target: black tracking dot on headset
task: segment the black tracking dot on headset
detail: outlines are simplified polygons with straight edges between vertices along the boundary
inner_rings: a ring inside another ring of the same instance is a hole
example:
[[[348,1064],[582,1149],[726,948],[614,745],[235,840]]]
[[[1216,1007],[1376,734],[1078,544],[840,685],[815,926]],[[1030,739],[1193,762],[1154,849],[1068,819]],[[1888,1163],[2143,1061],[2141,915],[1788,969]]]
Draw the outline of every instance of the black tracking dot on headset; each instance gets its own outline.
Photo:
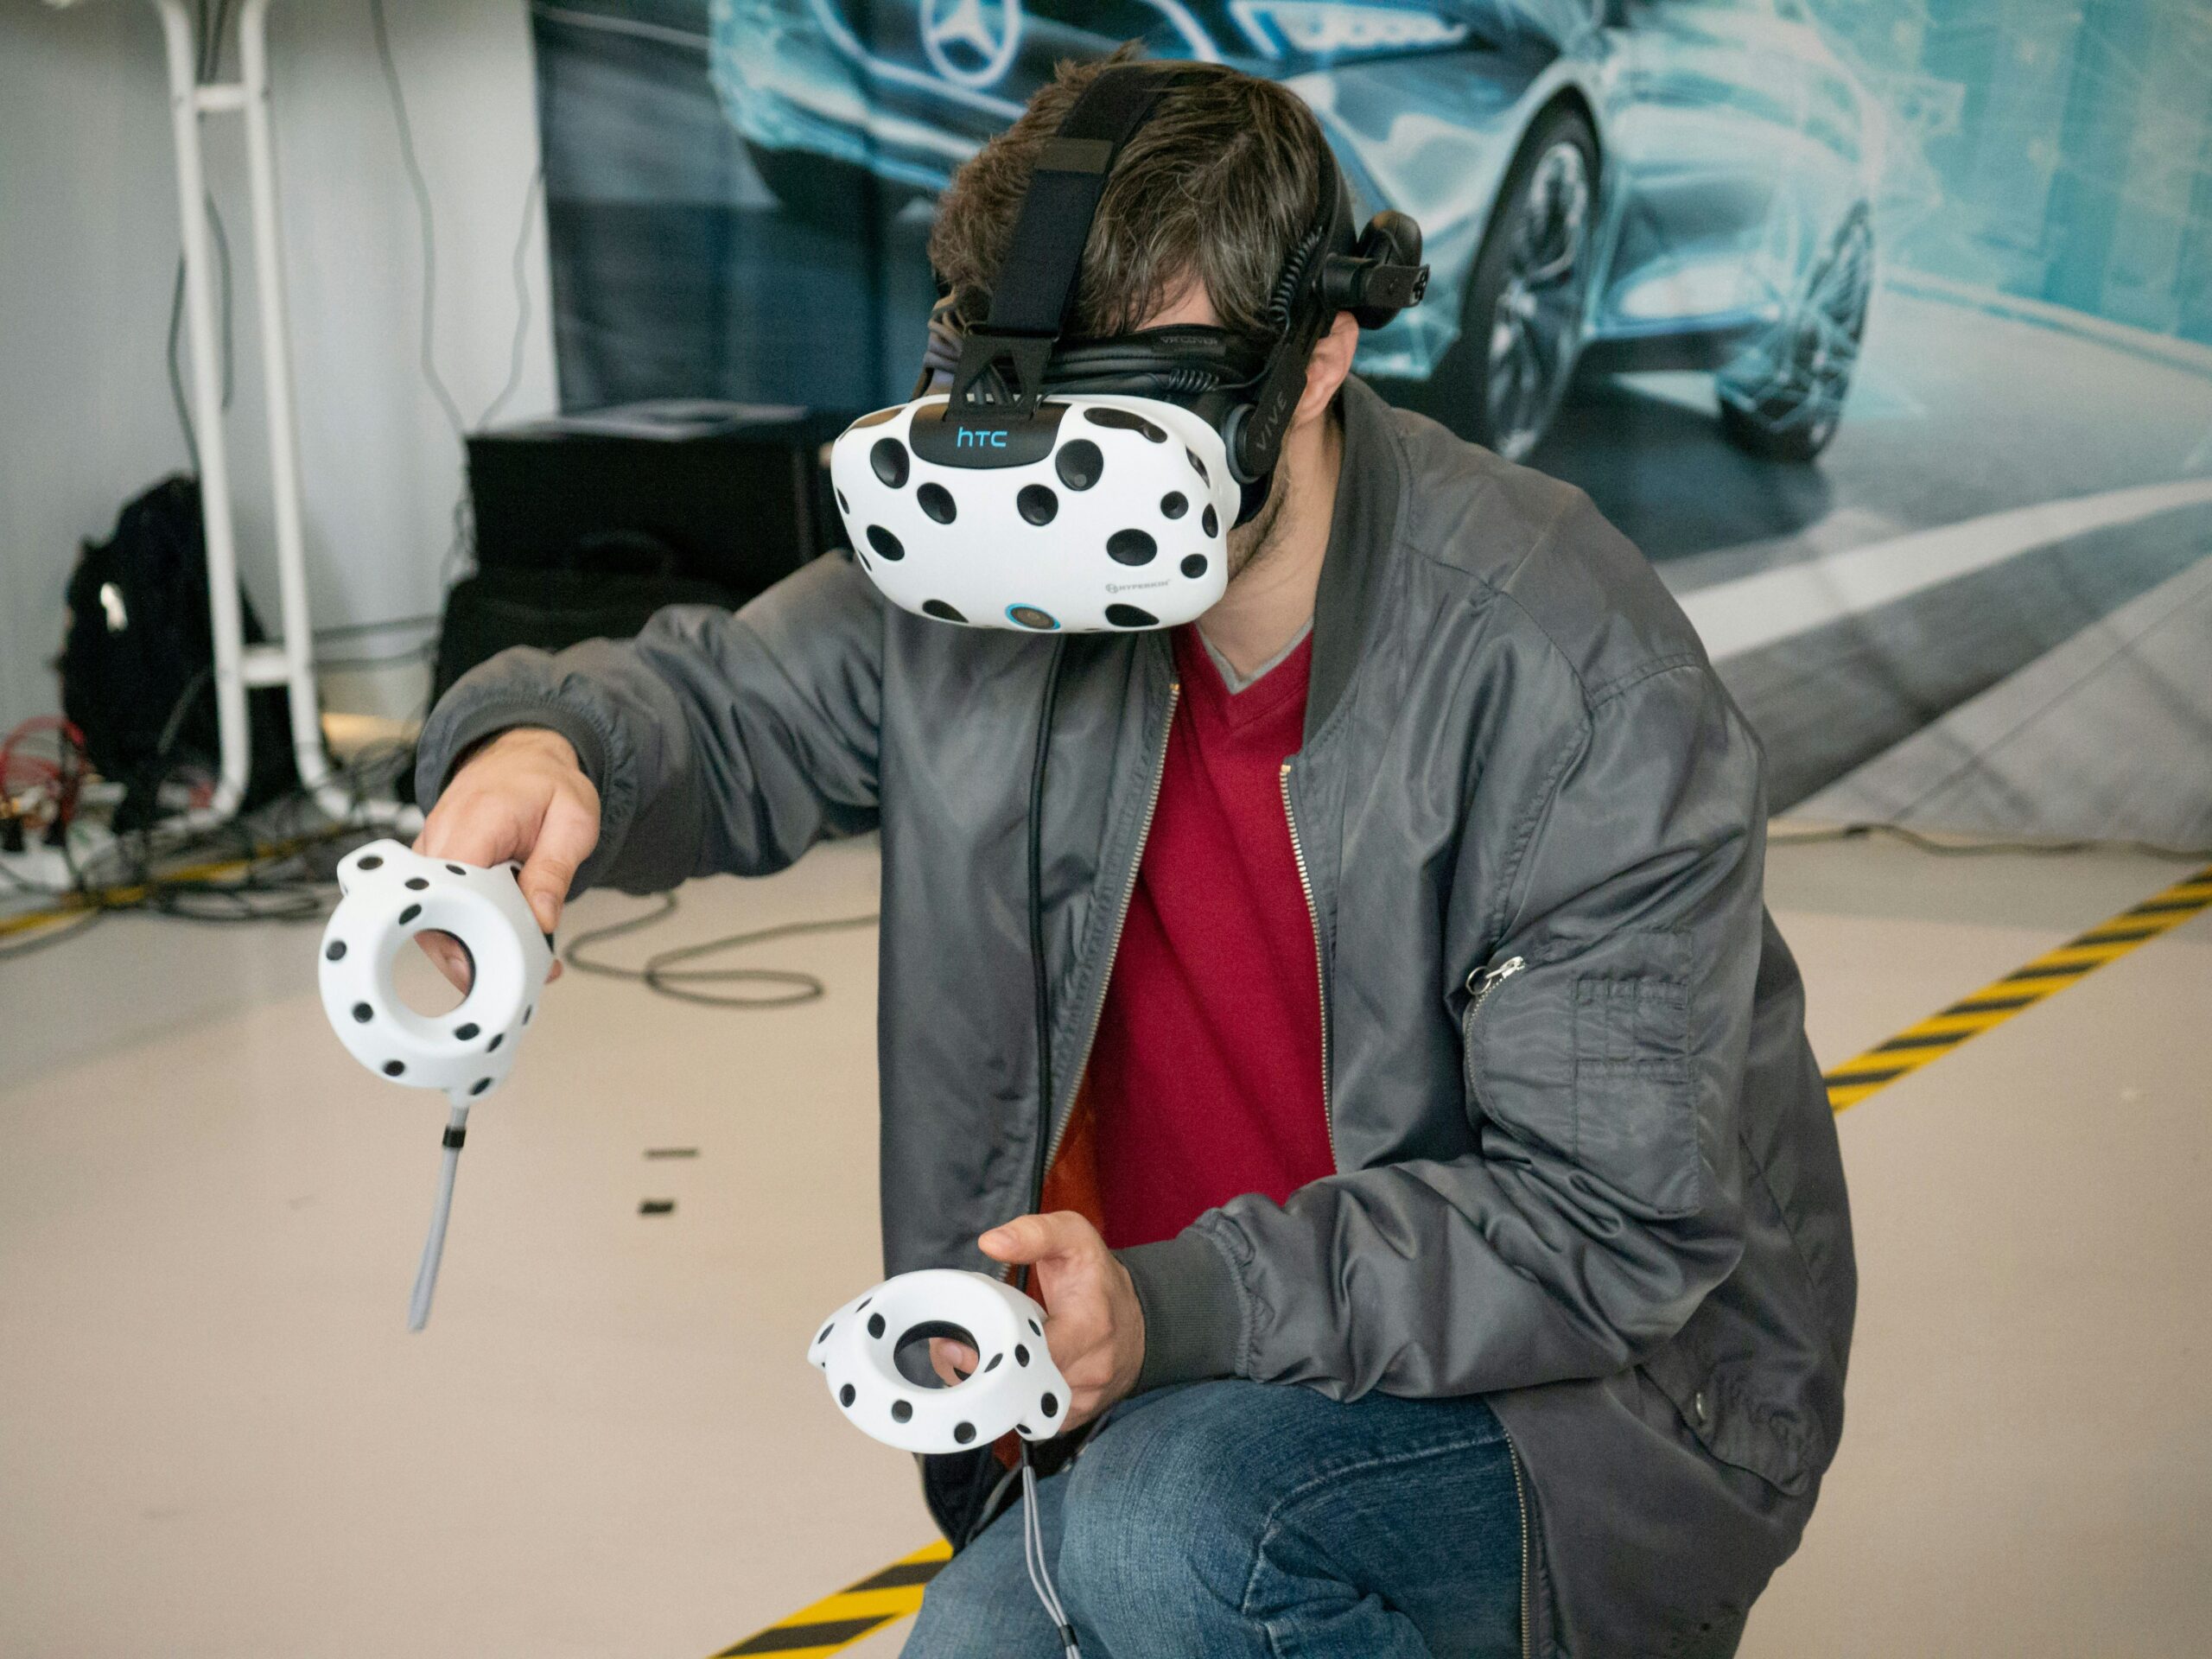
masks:
[[[1113,407],[1090,407],[1084,411],[1086,419],[1092,423],[1106,429],[1138,431],[1148,441],[1156,443],[1166,442],[1166,433],[1152,422],[1133,412]]]
[[[932,599],[924,601],[922,607],[925,613],[939,620],[955,623],[965,623],[967,619],[957,608],[944,601]]]
[[[1057,514],[1058,505],[1057,494],[1049,487],[1037,483],[1022,487],[1016,497],[1017,507],[1022,518],[1032,525],[1041,526],[1050,524]]]
[[[417,905],[410,905],[400,912],[398,918],[399,925],[404,925],[416,918],[421,912],[421,906]]]
[[[910,1402],[901,1400],[893,1402],[891,1408],[891,1414],[894,1421],[902,1424],[911,1420],[912,1414],[912,1408]]]
[[[849,513],[850,510],[849,502],[842,489],[838,489],[835,492],[841,512]]]
[[[957,503],[950,492],[942,486],[935,483],[925,483],[917,490],[917,501],[927,516],[938,524],[951,524],[957,516]]]
[[[1097,445],[1086,439],[1078,439],[1064,445],[1055,459],[1056,472],[1065,486],[1071,490],[1083,491],[1093,487],[1103,474],[1103,455]]]
[[[1163,497],[1160,503],[1160,511],[1163,516],[1172,520],[1179,518],[1187,512],[1189,504],[1186,497],[1179,492],[1171,492]]]
[[[504,1039],[504,1033],[493,1036],[486,1049],[487,1053],[495,1050],[500,1046]]]
[[[817,1345],[824,1341],[835,1328],[835,1324],[834,1320],[824,1326],[815,1340]]]
[[[1058,1404],[1055,1394],[1047,1392],[1041,1396],[1039,1403],[1041,1412],[1046,1417],[1050,1418],[1056,1416],[1058,1411]]]
[[[1186,457],[1190,465],[1202,481],[1210,481],[1210,475],[1204,463],[1195,452],[1186,448]]]
[[[354,1004],[351,1011],[355,1020],[359,1023],[367,1023],[373,1018],[373,1011],[370,1004],[364,1002]]]
[[[481,1095],[492,1086],[493,1079],[490,1077],[485,1077],[478,1081],[470,1090],[471,1096]]]
[[[848,1382],[841,1388],[838,1397],[842,1405],[849,1408],[853,1405],[856,1397],[856,1390],[851,1383]]]
[[[1033,1332],[1041,1336],[1041,1329],[1035,1319],[1032,1319],[1027,1321]]]
[[[1152,562],[1157,552],[1157,544],[1154,537],[1140,529],[1129,528],[1116,531],[1107,539],[1107,551],[1113,560],[1123,565],[1141,566]]]
[[[404,884],[408,889],[419,892],[427,889],[429,883],[426,878],[419,877],[409,878]]]
[[[385,1063],[382,1068],[384,1074],[389,1077],[397,1077],[404,1074],[405,1068],[403,1062],[397,1060],[391,1060]]]
[[[325,955],[327,959],[334,962],[340,960],[346,955],[347,946],[344,941],[334,940],[326,947]]]
[[[357,868],[361,870],[371,871],[380,868],[384,861],[379,855],[370,855],[363,856],[358,861]]]
[[[975,1439],[976,1431],[973,1424],[966,1421],[961,1421],[955,1426],[954,1437],[957,1442],[963,1445],[968,1444]]]
[[[895,562],[904,558],[904,546],[892,532],[880,525],[870,525],[867,531],[867,539],[878,556],[888,561]]]
[[[870,448],[870,465],[876,476],[886,486],[893,489],[904,486],[909,474],[909,458],[906,447],[894,438],[887,437],[877,442]]]
[[[1117,627],[1140,628],[1157,626],[1159,619],[1152,613],[1135,606],[1116,603],[1107,606],[1104,614],[1109,623]]]
[[[1209,563],[1205,556],[1199,554],[1192,554],[1185,557],[1180,563],[1181,572],[1185,577],[1194,579],[1205,576],[1209,567]]]
[[[1018,1344],[1013,1351],[1018,1365],[1027,1367],[1029,1363],[1029,1356],[1027,1349],[1023,1345]]]
[[[871,1315],[868,1322],[868,1330],[871,1338],[880,1338],[883,1336],[886,1327],[885,1321],[880,1312]]]
[[[471,1040],[480,1033],[480,1027],[472,1022],[464,1024],[455,1029],[454,1035],[457,1039],[464,1041]]]
[[[1214,507],[1209,505],[1203,512],[1201,521],[1202,529],[1206,537],[1212,538],[1217,535],[1219,527],[1218,516]]]
[[[1004,1357],[1002,1353],[993,1355],[982,1369],[986,1372],[995,1370],[1001,1362]]]
[[[449,862],[445,867],[448,872],[456,875],[465,876],[467,873],[466,869],[460,865]]]

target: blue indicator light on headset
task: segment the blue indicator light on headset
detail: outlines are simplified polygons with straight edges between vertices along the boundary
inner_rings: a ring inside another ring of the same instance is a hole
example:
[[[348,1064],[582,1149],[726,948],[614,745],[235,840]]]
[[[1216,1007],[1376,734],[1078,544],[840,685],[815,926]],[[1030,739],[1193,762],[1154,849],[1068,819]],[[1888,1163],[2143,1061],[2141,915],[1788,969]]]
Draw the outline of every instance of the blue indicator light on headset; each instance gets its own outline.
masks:
[[[1057,631],[1060,626],[1057,620],[1049,613],[1035,607],[1021,604],[1007,606],[1005,613],[1011,621],[1024,628],[1038,631]]]

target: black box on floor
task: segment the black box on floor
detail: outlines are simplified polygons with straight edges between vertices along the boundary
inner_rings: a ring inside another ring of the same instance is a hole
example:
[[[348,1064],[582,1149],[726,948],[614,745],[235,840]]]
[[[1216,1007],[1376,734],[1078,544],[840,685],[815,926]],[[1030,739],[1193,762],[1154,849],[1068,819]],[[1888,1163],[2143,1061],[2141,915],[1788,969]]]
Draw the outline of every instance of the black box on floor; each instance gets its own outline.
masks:
[[[674,574],[721,587],[734,604],[756,594],[842,537],[817,453],[849,417],[791,407],[668,399],[573,414],[473,435],[467,444],[478,565],[481,569],[580,570],[601,567],[600,549],[658,543],[674,554]]]

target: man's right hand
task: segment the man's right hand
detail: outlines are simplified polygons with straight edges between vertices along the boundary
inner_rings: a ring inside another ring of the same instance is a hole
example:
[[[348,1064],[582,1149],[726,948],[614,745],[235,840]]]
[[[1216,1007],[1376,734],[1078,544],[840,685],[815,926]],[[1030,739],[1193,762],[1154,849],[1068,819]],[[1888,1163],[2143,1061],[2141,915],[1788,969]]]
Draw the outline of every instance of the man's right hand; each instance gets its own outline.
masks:
[[[549,728],[524,727],[507,730],[486,741],[454,773],[413,844],[418,854],[482,866],[521,860],[520,886],[543,931],[553,933],[577,869],[596,845],[600,830],[601,799],[568,740]],[[467,990],[471,969],[467,953],[448,934],[425,933],[416,936],[427,953],[456,988]],[[562,971],[556,959],[551,976]]]

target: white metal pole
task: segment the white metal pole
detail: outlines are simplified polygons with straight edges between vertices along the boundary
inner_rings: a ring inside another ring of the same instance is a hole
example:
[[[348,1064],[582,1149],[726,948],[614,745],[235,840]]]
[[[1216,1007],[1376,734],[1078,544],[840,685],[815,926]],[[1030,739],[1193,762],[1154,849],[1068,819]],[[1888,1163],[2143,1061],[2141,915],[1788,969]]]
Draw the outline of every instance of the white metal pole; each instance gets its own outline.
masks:
[[[220,775],[208,817],[228,817],[243,800],[250,773],[250,746],[235,539],[225,437],[214,303],[210,284],[196,61],[192,26],[183,0],[153,0],[164,31],[175,150],[185,277],[185,310],[192,364],[194,415],[213,639],[213,673],[220,742]]]
[[[342,819],[353,805],[331,775],[321,739],[302,519],[294,391],[273,160],[266,41],[266,17],[271,0],[245,0],[239,15],[240,61],[271,477],[284,660],[295,758],[301,779],[325,812]]]

